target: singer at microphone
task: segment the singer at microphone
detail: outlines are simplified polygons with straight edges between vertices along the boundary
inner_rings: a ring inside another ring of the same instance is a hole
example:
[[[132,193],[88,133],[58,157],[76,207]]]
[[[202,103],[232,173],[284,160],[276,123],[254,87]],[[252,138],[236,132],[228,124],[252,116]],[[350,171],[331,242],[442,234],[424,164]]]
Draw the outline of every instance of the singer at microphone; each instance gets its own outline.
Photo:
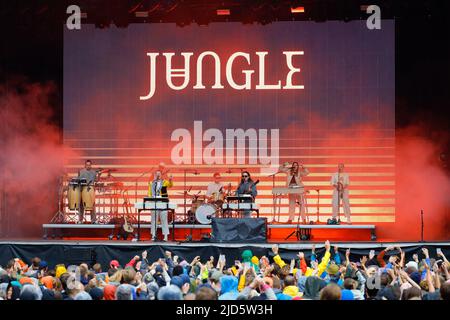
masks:
[[[148,196],[152,198],[162,197],[164,198],[168,198],[168,189],[173,186],[173,180],[171,175],[168,180],[162,178],[162,173],[159,169],[155,173],[153,181],[149,182]],[[168,223],[168,210],[152,210],[151,215],[151,232],[153,241],[157,241],[158,216],[161,223],[162,232],[164,237],[164,241],[167,241],[169,232]]]
[[[167,175],[170,171],[170,169],[166,169],[166,164],[164,162],[160,162],[158,165],[158,166],[154,172],[155,175],[156,171],[160,171],[161,175],[162,178],[165,179],[167,178]]]
[[[285,162],[279,169],[280,172],[285,172],[287,175],[286,186],[290,188],[295,187],[304,187],[302,180],[303,177],[309,175],[309,170],[302,165],[297,162],[291,162],[293,163]],[[305,225],[306,221],[303,194],[289,194],[289,214],[288,223],[291,223],[294,219],[295,211],[296,207],[296,203],[300,203],[300,214],[302,218],[302,221]]]

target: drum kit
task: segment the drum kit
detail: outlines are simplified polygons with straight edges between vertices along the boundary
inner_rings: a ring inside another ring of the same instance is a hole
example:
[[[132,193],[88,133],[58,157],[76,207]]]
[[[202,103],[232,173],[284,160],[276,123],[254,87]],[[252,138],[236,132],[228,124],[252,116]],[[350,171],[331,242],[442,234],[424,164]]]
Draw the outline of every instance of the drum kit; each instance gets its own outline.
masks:
[[[185,193],[187,197],[191,199],[191,208],[187,212],[186,223],[195,224],[197,223],[202,224],[211,224],[211,217],[219,217],[222,212],[222,206],[227,196],[231,195],[231,184],[229,184],[227,190],[224,192],[221,191],[212,193],[209,197],[198,192],[197,194],[192,194],[188,192]]]

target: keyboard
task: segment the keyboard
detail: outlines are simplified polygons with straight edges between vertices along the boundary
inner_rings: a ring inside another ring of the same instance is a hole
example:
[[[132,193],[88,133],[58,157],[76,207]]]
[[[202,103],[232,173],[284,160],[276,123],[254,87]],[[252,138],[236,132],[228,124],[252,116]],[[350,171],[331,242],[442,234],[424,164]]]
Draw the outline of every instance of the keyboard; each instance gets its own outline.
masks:
[[[235,201],[250,202],[252,199],[252,195],[250,194],[240,194],[237,196],[227,196],[226,199],[228,201]]]
[[[259,210],[259,206],[255,203],[225,203],[222,205],[222,209],[225,210]]]
[[[177,205],[176,203],[164,202],[155,202],[147,201],[149,202],[145,202],[145,208],[143,202],[138,202],[134,204],[134,207],[139,210],[173,210],[177,209]]]

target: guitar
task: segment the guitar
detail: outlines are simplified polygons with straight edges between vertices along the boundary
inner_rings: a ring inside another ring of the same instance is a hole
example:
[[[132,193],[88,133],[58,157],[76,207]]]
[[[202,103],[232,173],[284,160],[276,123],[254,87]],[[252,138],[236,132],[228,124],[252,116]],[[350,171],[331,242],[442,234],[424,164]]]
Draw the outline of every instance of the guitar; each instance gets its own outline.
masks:
[[[131,223],[129,223],[128,219],[127,221],[127,217],[128,216],[124,215],[124,222],[123,227],[122,225],[124,231],[128,233],[132,233],[134,230],[134,229]]]
[[[250,192],[252,187],[257,185],[260,181],[259,179],[257,180],[250,185],[249,190]]]
[[[127,198],[125,198],[124,205],[126,213],[125,213],[123,217],[124,217],[124,223],[122,227],[124,231],[128,233],[132,233],[134,230],[134,229],[131,223],[127,220],[127,216],[129,215],[129,209],[128,205],[129,203]]]
[[[336,190],[337,190],[340,197],[342,197],[342,194],[344,190],[344,186],[342,180],[343,182],[344,177],[342,176],[341,175],[339,171],[337,177]]]

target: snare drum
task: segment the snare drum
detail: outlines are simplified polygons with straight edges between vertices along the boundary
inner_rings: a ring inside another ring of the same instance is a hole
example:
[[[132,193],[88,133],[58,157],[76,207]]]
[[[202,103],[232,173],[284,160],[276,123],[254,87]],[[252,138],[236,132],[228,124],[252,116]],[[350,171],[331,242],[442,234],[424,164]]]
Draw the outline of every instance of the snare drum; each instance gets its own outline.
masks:
[[[68,190],[68,206],[69,210],[77,210],[80,208],[81,194],[81,190],[79,180],[78,178],[72,178],[69,183]]]
[[[83,205],[84,210],[92,211],[94,209],[95,199],[95,194],[94,187],[93,185],[89,185],[86,183],[81,183],[81,198]]]

